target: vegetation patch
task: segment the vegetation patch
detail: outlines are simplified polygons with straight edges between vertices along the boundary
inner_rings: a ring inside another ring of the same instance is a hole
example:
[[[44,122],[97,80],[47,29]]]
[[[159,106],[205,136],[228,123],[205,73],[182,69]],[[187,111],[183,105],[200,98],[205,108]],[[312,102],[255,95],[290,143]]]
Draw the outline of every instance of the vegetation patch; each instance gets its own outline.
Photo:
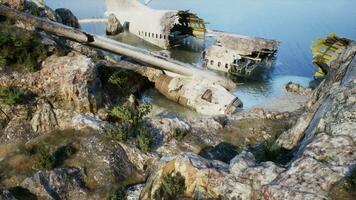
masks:
[[[138,146],[142,151],[146,153],[149,152],[153,144],[153,140],[149,132],[146,127],[141,126],[136,129],[137,138],[137,142]]]
[[[143,119],[146,115],[150,113],[152,106],[148,104],[143,104],[137,107],[131,106],[115,106],[111,111],[111,120],[115,122],[115,127],[107,130],[108,135],[113,139],[117,141],[121,142],[125,141],[130,138],[135,139],[138,147],[145,153],[149,152],[153,144],[153,139],[152,139],[148,129],[144,125]]]
[[[179,173],[178,173],[174,175],[170,173],[163,176],[162,183],[159,189],[157,190],[156,191],[154,195],[155,199],[172,199],[172,200],[181,198],[184,194],[186,189],[185,182],[185,178]]]
[[[24,90],[14,87],[9,88],[1,87],[0,88],[0,103],[8,105],[12,105],[21,104],[25,103],[26,101],[27,100],[32,97],[32,94]]]
[[[125,193],[125,188],[123,187],[116,187],[118,188],[113,188],[110,193],[108,197],[107,196],[107,200],[126,200],[127,198],[126,191]]]
[[[55,167],[55,157],[50,153],[50,149],[45,146],[41,146],[37,147],[35,151],[36,151],[36,159],[35,166],[37,169],[46,170],[51,169]]]
[[[8,70],[13,70],[23,72],[32,72],[36,71],[40,69],[40,64],[49,54],[46,46],[42,44],[40,39],[38,35],[32,32],[13,26],[1,24],[0,35],[0,66],[6,66]]]
[[[35,166],[38,169],[45,170],[52,169],[59,166],[63,164],[63,162],[71,156],[75,154],[77,150],[71,145],[66,145],[59,148],[53,153],[52,154],[50,148],[44,145],[41,145],[36,147],[30,151],[35,154],[36,159]]]
[[[266,140],[252,149],[251,150],[254,155],[257,162],[265,162],[270,161],[283,165],[287,164],[292,158],[292,156],[293,156],[291,152],[279,147],[275,142],[275,140]]]

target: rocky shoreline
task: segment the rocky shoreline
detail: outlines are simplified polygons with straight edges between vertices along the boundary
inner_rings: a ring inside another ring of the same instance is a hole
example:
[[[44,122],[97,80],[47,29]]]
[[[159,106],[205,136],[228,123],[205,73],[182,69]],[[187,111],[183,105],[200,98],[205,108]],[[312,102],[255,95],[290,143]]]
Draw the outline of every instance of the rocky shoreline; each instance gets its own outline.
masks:
[[[0,97],[5,100],[0,101],[0,199],[172,199],[335,199],[342,194],[345,199],[352,199],[353,193],[341,186],[347,183],[355,171],[356,157],[356,108],[356,43],[352,43],[331,62],[329,76],[314,90],[290,83],[286,87],[287,91],[308,96],[305,106],[291,112],[274,112],[261,108],[233,115],[181,117],[176,113],[161,113],[154,117],[147,117],[148,107],[139,100],[143,90],[153,86],[149,78],[160,72],[137,71],[115,68],[110,65],[102,52],[33,29],[31,25],[5,21],[0,16],[0,26],[17,30],[21,34],[31,32],[47,52],[35,70],[28,71],[19,64],[10,63],[0,64]],[[28,0],[0,0],[5,5],[75,27],[80,24],[69,10],[64,9],[53,11],[40,1]],[[125,65],[131,61],[123,61],[118,65]]]

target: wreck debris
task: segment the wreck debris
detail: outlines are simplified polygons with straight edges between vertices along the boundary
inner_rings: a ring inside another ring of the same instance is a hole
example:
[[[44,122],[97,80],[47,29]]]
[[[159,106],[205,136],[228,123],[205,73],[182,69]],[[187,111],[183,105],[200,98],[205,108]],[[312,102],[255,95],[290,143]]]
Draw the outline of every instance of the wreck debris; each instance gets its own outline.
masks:
[[[51,21],[44,19],[25,13],[16,10],[0,4],[0,15],[6,16],[7,18],[21,21],[25,23],[53,34],[59,36],[84,44],[88,46],[94,47],[117,54],[124,55],[145,63],[157,68],[165,70],[185,76],[194,77],[202,77],[208,79],[209,81],[217,83],[228,89],[231,89],[237,86],[232,81],[205,70],[199,69],[195,67],[166,58],[120,42],[103,37],[91,34]]]
[[[254,75],[264,67],[271,67],[273,63],[275,54],[277,50],[278,46],[278,41],[239,35],[220,32],[214,31],[210,31],[209,34],[213,36],[216,40],[214,44],[203,52],[203,55],[205,66],[211,69],[219,71],[227,72],[235,76],[251,78]]]
[[[143,66],[139,64],[126,61],[116,61],[108,57],[104,63],[105,66],[125,68],[136,72],[148,78],[151,82],[155,83],[155,88],[167,98],[181,105],[189,108],[205,115],[210,115],[229,114],[234,113],[237,109],[242,107],[243,103],[236,97],[230,93],[224,88],[206,79],[183,77],[170,73],[169,75],[160,70],[155,69],[147,66]]]
[[[200,113],[208,115],[227,114],[231,114],[236,111],[237,108],[241,108],[243,105],[239,99],[233,95],[227,92],[224,88],[205,79],[196,79],[181,77],[173,77],[163,74],[156,79],[155,83],[155,87],[165,96],[169,99],[182,105],[190,108],[195,110]]]
[[[338,54],[339,53],[345,50],[347,46],[351,43],[351,40],[345,38],[341,38],[336,35],[335,33],[331,33],[327,38],[320,38],[313,42],[311,48],[313,56],[313,63],[316,67],[316,70],[314,76],[316,79],[320,79],[325,77],[328,74],[329,70],[330,61],[334,59]]]

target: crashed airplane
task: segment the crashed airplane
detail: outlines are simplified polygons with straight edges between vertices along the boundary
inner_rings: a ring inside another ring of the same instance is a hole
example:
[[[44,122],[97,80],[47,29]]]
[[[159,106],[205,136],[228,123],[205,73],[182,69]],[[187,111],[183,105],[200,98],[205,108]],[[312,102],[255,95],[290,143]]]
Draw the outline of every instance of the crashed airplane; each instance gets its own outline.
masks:
[[[164,49],[179,47],[202,52],[204,66],[213,70],[225,72],[238,77],[252,78],[264,69],[270,67],[273,63],[275,54],[278,47],[278,42],[265,39],[226,33],[217,31],[211,31],[207,30],[203,19],[188,11],[161,10],[157,10],[150,8],[136,0],[106,0],[107,8],[107,14],[113,14],[126,28],[126,30],[148,42]],[[213,38],[208,41],[213,41],[211,45],[207,44],[207,35]],[[150,2],[146,0],[146,4]]]
[[[136,0],[106,0],[107,10],[107,14],[114,14],[117,19],[123,24],[126,30],[144,40],[164,49],[180,46],[188,46],[194,49],[197,49],[203,45],[206,30],[204,21],[194,14],[187,11],[156,10],[150,8],[142,4]]]

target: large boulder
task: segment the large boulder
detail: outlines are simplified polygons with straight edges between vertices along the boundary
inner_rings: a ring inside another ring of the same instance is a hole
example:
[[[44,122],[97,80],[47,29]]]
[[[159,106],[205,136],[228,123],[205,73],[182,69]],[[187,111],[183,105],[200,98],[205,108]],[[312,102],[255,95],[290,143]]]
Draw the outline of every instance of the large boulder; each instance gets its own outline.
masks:
[[[108,17],[107,25],[106,30],[106,34],[109,35],[116,35],[123,32],[124,30],[124,29],[120,22],[116,17],[114,14],[110,14]]]
[[[39,171],[33,176],[26,179],[22,182],[21,187],[27,189],[41,199],[47,200],[64,199],[88,199],[88,192],[83,181],[83,177],[79,169],[72,168],[59,168],[49,171]]]
[[[62,24],[76,28],[80,28],[80,26],[79,22],[77,18],[71,11],[71,10],[64,8],[58,8],[60,9],[56,9],[55,12],[61,19]]]
[[[37,85],[38,89],[43,91],[47,91],[46,94],[55,107],[59,108],[72,110],[85,113],[92,112],[96,112],[101,103],[101,84],[96,67],[93,61],[89,58],[79,54],[71,53],[67,56],[59,57],[54,55],[45,60],[42,65],[42,70],[40,71],[39,78]]]

